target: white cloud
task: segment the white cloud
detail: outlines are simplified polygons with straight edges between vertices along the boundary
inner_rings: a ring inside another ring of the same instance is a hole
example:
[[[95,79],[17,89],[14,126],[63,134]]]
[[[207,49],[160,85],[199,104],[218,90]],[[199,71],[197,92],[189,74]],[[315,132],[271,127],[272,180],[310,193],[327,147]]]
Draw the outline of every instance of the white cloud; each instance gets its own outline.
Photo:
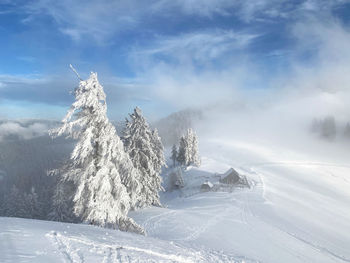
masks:
[[[48,15],[53,18],[61,32],[70,36],[75,40],[80,40],[82,37],[87,36],[102,44],[110,38],[115,33],[128,28],[137,22],[141,9],[136,8],[136,2],[123,0],[121,1],[111,1],[107,0],[95,1],[74,1],[64,0],[60,1],[46,0],[40,0],[31,3],[25,6],[25,12],[31,15],[24,21],[29,22],[38,15]]]
[[[182,53],[191,53],[193,57],[198,58],[208,57],[209,58],[215,58],[221,55],[228,50],[239,49],[246,47],[250,43],[252,39],[256,38],[258,35],[233,32],[232,30],[218,30],[210,32],[196,32],[187,34],[183,34],[179,36],[164,37],[157,42],[154,49],[145,50],[144,53],[153,54],[168,54],[178,55]]]
[[[195,16],[209,18],[208,22],[214,22],[213,17],[215,15],[227,16],[230,15],[238,18],[246,22],[257,21],[263,21],[266,19],[274,20],[276,18],[298,18],[306,12],[324,12],[350,1],[346,0],[337,0],[333,1],[323,0],[306,0],[299,3],[283,0],[220,0],[216,1],[208,0],[152,0],[148,1],[124,0],[119,1],[105,0],[96,1],[92,0],[83,1],[81,0],[75,1],[63,0],[59,1],[49,0],[32,1],[23,8],[29,16],[22,21],[29,24],[37,15],[48,15],[56,22],[59,30],[73,39],[79,41],[84,37],[88,37],[95,40],[98,44],[105,44],[110,42],[112,37],[121,32],[143,26],[150,17],[156,17],[165,22],[168,17],[177,16],[180,20],[182,16]]]
[[[258,35],[241,32],[235,32],[231,30],[213,30],[209,31],[203,31],[167,37],[161,36],[148,47],[140,47],[133,52],[131,56],[133,61],[133,65],[140,79],[147,84],[135,92],[146,95],[156,101],[167,104],[171,108],[179,109],[190,106],[201,106],[213,103],[223,99],[229,101],[237,95],[237,91],[239,87],[244,85],[245,78],[252,82],[257,81],[253,75],[254,65],[245,59],[246,54],[245,50],[249,45]],[[222,60],[221,67],[215,67],[216,60]],[[199,64],[201,69],[197,70]]]
[[[206,0],[160,0],[155,2],[152,6],[152,10],[158,12],[162,12],[172,10],[180,10],[181,13],[188,15],[193,15],[210,17],[215,14],[223,15],[227,15],[230,13],[228,9],[236,6],[238,1],[226,0],[216,0],[218,1]]]
[[[325,0],[305,0],[301,5],[301,9],[307,10],[310,11],[320,11],[324,10],[328,11],[333,8],[339,6],[340,6],[346,3],[349,3],[349,0],[335,0],[331,1]]]
[[[36,84],[44,82],[48,80],[40,75],[33,74],[25,75],[16,75],[4,74],[0,74],[0,82],[4,84],[4,85],[14,83],[23,83]]]
[[[15,136],[16,138],[23,139],[29,139],[46,134],[47,134],[48,130],[48,126],[43,123],[33,123],[27,126],[22,125],[20,122],[15,122],[9,121],[0,124],[0,141],[1,141],[11,136],[11,137]]]
[[[269,55],[282,56],[286,59],[289,67],[281,72],[268,72],[270,79],[266,76],[266,71],[257,65],[255,57],[245,53],[244,48],[255,36],[236,34],[230,31],[180,35],[179,37],[160,38],[153,46],[138,53],[135,61],[139,65],[143,65],[143,76],[149,88],[145,90],[154,101],[162,101],[176,109],[195,106],[201,107],[224,101],[227,104],[241,103],[254,108],[261,112],[262,108],[273,108],[277,117],[278,111],[292,118],[308,121],[313,117],[323,117],[327,115],[334,115],[340,120],[345,122],[350,111],[350,73],[350,31],[340,24],[331,20],[323,21],[305,18],[290,26],[291,30],[290,35],[295,41],[292,49],[287,51],[281,50]],[[218,67],[205,63],[219,57],[224,57],[226,62]],[[234,56],[227,56],[227,50],[239,50]],[[199,61],[201,66],[200,71],[193,65],[193,61]],[[249,87],[260,88],[259,92]],[[177,60],[178,64],[168,59]],[[247,39],[240,42],[240,38]],[[159,59],[157,55],[164,56]]]
[[[186,34],[182,34],[175,36],[166,37],[166,36],[159,37],[147,47],[138,47],[130,54],[136,65],[140,66],[144,62],[147,69],[152,64],[162,61],[172,60],[170,63],[185,64],[199,63],[203,66],[211,64],[213,60],[225,58],[227,60],[227,56],[240,55],[244,53],[244,51],[255,38],[260,35],[241,32],[235,32],[231,30],[214,30],[208,31],[194,32]]]

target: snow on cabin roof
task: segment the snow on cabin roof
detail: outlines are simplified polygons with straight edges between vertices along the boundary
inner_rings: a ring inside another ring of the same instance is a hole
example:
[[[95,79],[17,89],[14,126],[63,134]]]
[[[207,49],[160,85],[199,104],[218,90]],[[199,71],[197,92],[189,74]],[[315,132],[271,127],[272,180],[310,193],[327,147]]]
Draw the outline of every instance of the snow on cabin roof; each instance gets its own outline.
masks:
[[[232,174],[233,175],[239,176],[239,173],[235,170],[232,168],[231,168],[222,175],[225,177]]]
[[[210,181],[207,181],[203,183],[203,185],[207,185],[211,188],[214,186]]]
[[[237,171],[236,171],[232,168],[231,167],[228,171],[221,176],[220,183],[229,184],[234,184],[238,183],[241,177],[240,176]]]

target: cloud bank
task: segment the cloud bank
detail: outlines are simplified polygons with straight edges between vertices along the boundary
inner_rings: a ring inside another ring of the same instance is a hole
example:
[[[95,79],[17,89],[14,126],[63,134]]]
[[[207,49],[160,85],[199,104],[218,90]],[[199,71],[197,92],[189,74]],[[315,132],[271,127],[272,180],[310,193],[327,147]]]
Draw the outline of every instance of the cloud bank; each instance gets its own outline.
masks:
[[[3,140],[20,139],[29,139],[47,134],[48,134],[49,125],[47,123],[39,122],[24,123],[11,121],[4,121],[0,122],[0,142],[5,141]]]

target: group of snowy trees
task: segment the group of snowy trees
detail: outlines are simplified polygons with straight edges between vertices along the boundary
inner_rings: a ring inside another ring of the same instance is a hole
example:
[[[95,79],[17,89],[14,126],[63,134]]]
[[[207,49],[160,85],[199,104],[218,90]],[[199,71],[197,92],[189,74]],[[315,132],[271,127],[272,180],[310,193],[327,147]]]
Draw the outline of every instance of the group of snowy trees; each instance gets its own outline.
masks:
[[[138,194],[138,198],[135,205],[138,207],[144,207],[152,205],[160,206],[159,193],[162,190],[160,173],[162,168],[165,164],[164,151],[161,140],[156,129],[152,131],[151,130],[140,109],[137,106],[134,111],[130,116],[130,120],[126,119],[126,125],[123,134],[122,139],[124,143],[125,149],[131,159],[134,166],[140,173],[140,178],[142,178],[140,188],[142,189],[135,191],[129,191]]]
[[[113,124],[108,120],[107,113],[106,96],[98,80],[96,73],[92,73],[87,80],[81,80],[74,92],[75,100],[62,122],[61,126],[50,131],[50,135],[58,138],[54,140],[47,139],[51,146],[46,149],[46,141],[32,142],[40,148],[44,147],[47,151],[40,158],[40,164],[36,170],[35,174],[41,171],[40,176],[6,176],[6,172],[0,173],[0,216],[5,216],[44,219],[66,222],[85,222],[91,224],[144,234],[144,230],[127,216],[130,210],[135,210],[154,205],[161,206],[159,192],[163,190],[162,185],[161,170],[165,165],[164,148],[157,130],[151,128],[137,106],[127,119],[119,133],[119,137]],[[200,164],[198,153],[198,138],[190,128],[181,138],[178,152],[176,146],[173,153],[174,161],[184,166]],[[51,177],[46,175],[46,171],[56,166],[55,161],[64,157],[71,151],[70,158],[59,168],[50,172]],[[71,138],[66,145],[61,135]],[[55,152],[46,162],[46,154],[49,155]]]
[[[350,122],[344,123],[343,123],[339,121],[337,122],[336,118],[333,116],[329,116],[321,119],[319,118],[314,118],[311,125],[310,130],[313,133],[320,137],[331,141],[337,138],[341,139],[342,138],[350,139]]]
[[[175,167],[177,161],[181,166],[191,166],[189,165],[199,166],[200,164],[200,159],[198,149],[198,140],[197,136],[193,130],[192,129],[188,129],[186,133],[180,138],[179,146],[177,149],[177,145],[173,145],[171,157],[171,158]]]
[[[34,218],[43,219],[42,214],[42,206],[39,201],[36,193],[33,187],[29,193],[20,192],[16,186],[12,186],[8,193],[4,198],[0,204],[0,210],[3,215],[10,217],[27,217]]]
[[[77,140],[77,143],[68,162],[56,172],[61,176],[54,197],[53,209],[50,215],[52,219],[63,221],[81,221],[100,226],[115,228],[122,230],[135,232],[143,234],[144,230],[128,217],[128,211],[153,205],[160,206],[159,191],[162,190],[160,172],[165,163],[163,146],[156,130],[151,130],[140,109],[136,108],[127,120],[122,139],[117,134],[115,128],[107,117],[106,96],[101,85],[98,81],[96,73],[92,73],[87,81],[81,80],[79,86],[75,91],[75,101],[65,117],[61,127],[52,131],[52,136],[60,136],[65,134]]]

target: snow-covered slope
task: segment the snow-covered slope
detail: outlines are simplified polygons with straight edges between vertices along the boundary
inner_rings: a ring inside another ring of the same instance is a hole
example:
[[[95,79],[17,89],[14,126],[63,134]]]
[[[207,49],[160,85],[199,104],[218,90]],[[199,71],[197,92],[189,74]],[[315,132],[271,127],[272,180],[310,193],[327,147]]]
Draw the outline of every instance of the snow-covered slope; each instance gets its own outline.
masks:
[[[202,142],[202,166],[198,168],[191,168],[183,175],[187,186],[183,190],[164,193],[161,198],[165,208],[150,208],[131,213],[132,217],[145,228],[148,233],[147,237],[89,226],[30,220],[7,218],[0,218],[0,262],[270,262],[274,263],[287,262],[350,262],[350,166],[346,164],[347,155],[341,154],[342,158],[331,154],[311,154],[275,146],[267,147],[261,144],[230,141],[217,139]],[[242,188],[229,192],[200,192],[199,187],[201,182],[218,180],[216,173],[223,173],[230,167],[247,176],[254,186],[250,188]]]
[[[0,262],[4,263],[37,262],[116,262],[216,262],[234,262],[233,258],[228,257],[217,252],[187,248],[169,241],[164,241],[149,237],[85,225],[80,225],[16,218],[0,218]]]
[[[349,194],[334,189],[335,180],[328,189],[317,177],[326,177],[322,180],[332,179],[327,177],[335,177],[341,189],[347,179],[343,177],[349,172],[349,168],[319,165],[301,164],[291,166],[282,164],[267,165],[255,167],[245,171],[247,175],[257,183],[252,189],[238,189],[232,193],[212,192],[193,194],[184,198],[177,198],[167,202],[168,208],[153,208],[135,213],[134,218],[145,227],[150,236],[173,241],[188,247],[207,247],[233,256],[237,259],[242,259],[259,262],[350,262],[350,234]],[[204,177],[210,178],[210,174]],[[331,170],[332,174],[327,175]]]
[[[215,172],[223,172],[232,166],[245,175],[256,185],[251,188],[237,189],[231,193],[223,192],[214,192],[200,193],[191,187],[183,190],[179,193],[173,192],[171,199],[167,193],[163,197],[167,208],[153,208],[135,213],[134,218],[145,227],[150,236],[173,241],[187,247],[210,248],[246,261],[259,262],[350,262],[350,165],[346,164],[347,155],[335,156],[328,152],[328,160],[323,153],[300,152],[275,146],[271,147],[255,144],[216,139],[203,143],[203,150],[209,158],[203,158],[201,169],[193,168],[184,175],[188,187],[193,186],[192,182],[201,175],[203,182],[208,179],[215,182]]]

